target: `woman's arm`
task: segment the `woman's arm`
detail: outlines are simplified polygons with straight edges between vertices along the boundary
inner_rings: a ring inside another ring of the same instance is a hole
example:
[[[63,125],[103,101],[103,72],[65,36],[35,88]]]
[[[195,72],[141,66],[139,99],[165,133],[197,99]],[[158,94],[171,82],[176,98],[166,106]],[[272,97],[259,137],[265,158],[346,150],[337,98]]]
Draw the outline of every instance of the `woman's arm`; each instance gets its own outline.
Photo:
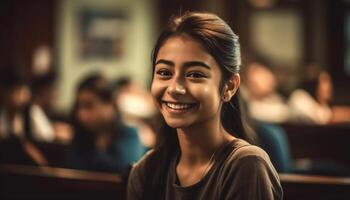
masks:
[[[134,166],[131,171],[130,174],[128,181],[127,190],[127,199],[130,200],[139,200],[143,198],[141,198],[142,192],[142,187],[141,180],[139,174],[138,169]]]
[[[147,159],[153,151],[154,150],[149,150],[143,157],[143,158],[138,161],[132,168],[128,179],[127,190],[127,200],[139,200],[143,199],[144,189],[144,185],[146,173],[145,164]]]

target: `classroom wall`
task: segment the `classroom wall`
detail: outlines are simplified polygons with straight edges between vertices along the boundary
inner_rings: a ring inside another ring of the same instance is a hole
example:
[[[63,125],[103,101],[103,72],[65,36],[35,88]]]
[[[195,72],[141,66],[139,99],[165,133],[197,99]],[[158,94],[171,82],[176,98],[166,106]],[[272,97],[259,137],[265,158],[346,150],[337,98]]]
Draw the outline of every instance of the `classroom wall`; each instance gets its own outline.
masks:
[[[59,73],[57,107],[62,112],[69,112],[75,96],[75,87],[81,78],[94,71],[99,71],[110,79],[116,79],[121,76],[130,76],[142,86],[147,87],[151,73],[150,58],[151,49],[152,49],[155,37],[155,16],[157,11],[153,8],[154,4],[152,0],[77,0],[73,1],[69,0],[61,0],[57,8],[56,45],[58,72]],[[124,10],[127,15],[127,22],[126,31],[124,37],[123,53],[120,58],[108,59],[96,59],[88,60],[84,59],[79,56],[79,29],[78,12],[83,8],[91,8],[105,10]]]

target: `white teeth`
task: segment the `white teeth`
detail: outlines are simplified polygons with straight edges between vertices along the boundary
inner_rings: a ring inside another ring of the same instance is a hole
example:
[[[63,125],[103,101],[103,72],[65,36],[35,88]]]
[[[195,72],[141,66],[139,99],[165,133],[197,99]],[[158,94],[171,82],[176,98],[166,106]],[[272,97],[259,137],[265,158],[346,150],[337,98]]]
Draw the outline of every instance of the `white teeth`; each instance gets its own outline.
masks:
[[[166,105],[171,108],[173,109],[180,110],[186,109],[190,107],[192,105],[188,104],[179,104],[175,103],[177,104],[173,103],[168,103],[167,101]]]

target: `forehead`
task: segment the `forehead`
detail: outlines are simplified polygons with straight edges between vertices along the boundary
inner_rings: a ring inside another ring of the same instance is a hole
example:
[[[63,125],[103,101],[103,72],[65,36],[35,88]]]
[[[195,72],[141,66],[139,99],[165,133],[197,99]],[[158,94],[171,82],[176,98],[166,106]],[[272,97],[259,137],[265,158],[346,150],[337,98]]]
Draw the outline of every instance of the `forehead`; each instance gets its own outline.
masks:
[[[78,96],[79,101],[94,101],[98,100],[98,99],[97,95],[92,92],[92,91],[86,89],[82,89],[84,90],[79,91]]]
[[[155,60],[164,59],[169,60],[175,62],[197,61],[202,61],[212,65],[215,65],[216,63],[215,59],[206,51],[206,49],[201,43],[194,39],[189,36],[183,35],[176,35],[178,36],[174,36],[167,39],[160,49],[157,55],[157,59]]]

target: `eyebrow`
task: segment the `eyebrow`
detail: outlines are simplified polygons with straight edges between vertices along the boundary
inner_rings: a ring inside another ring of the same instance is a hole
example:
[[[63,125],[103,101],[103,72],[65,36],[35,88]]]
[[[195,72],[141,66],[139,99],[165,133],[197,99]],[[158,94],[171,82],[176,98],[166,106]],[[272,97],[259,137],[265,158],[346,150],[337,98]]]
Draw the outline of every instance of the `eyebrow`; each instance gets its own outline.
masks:
[[[183,67],[187,67],[198,66],[203,67],[209,69],[211,69],[211,67],[207,64],[205,62],[199,61],[188,61],[190,62],[185,62],[183,65]],[[158,60],[155,64],[155,65],[160,64],[164,64],[174,67],[172,66],[176,66],[175,65],[172,61],[162,59]]]

